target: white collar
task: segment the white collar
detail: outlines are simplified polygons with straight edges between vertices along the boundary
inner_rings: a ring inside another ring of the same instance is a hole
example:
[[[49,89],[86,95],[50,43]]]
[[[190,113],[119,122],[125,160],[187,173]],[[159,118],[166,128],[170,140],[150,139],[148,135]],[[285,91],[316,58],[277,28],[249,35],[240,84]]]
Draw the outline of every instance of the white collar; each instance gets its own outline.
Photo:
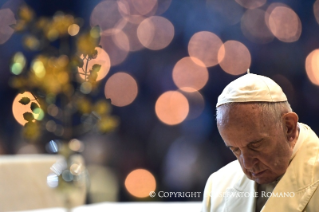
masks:
[[[304,130],[298,122],[297,125],[297,126],[299,130],[299,132],[297,140],[295,146],[294,146],[292,155],[290,159],[291,160],[293,159],[297,152],[300,148],[304,140]]]

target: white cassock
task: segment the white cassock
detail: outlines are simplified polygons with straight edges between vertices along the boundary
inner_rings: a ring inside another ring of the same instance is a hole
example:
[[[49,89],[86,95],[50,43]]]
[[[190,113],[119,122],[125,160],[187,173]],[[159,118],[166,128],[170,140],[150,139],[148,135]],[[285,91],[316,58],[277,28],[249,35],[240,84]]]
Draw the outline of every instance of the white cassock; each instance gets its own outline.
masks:
[[[300,131],[291,162],[285,173],[277,184],[261,211],[264,212],[272,212],[276,211],[281,212],[319,212],[319,140],[316,134],[312,131],[310,127],[299,122]],[[241,168],[239,162],[235,160],[211,175],[208,180],[204,191],[202,212],[256,212],[256,197],[257,193],[256,183],[246,177]],[[269,193],[263,193],[268,196]]]

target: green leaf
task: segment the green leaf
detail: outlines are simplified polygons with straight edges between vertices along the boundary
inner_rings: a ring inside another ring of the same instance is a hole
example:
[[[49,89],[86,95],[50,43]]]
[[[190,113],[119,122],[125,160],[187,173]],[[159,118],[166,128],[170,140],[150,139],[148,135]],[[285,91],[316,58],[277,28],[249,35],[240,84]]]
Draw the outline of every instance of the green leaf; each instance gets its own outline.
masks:
[[[82,68],[84,64],[83,59],[81,59],[81,58],[77,56],[76,59],[77,66],[80,68]]]
[[[37,114],[39,114],[40,110],[35,110],[39,108],[38,104],[34,102],[32,102],[31,105],[31,107],[30,107],[33,112]]]
[[[92,68],[92,72],[98,72],[100,70],[101,66],[102,65],[97,64],[94,64]]]
[[[29,122],[33,120],[34,118],[33,114],[29,112],[27,112],[23,114],[24,119]]]
[[[96,59],[98,53],[97,50],[93,49],[95,50],[92,50],[91,54],[89,54],[89,58],[92,59]]]
[[[23,97],[19,102],[24,105],[27,105],[30,101],[31,100],[27,97]]]

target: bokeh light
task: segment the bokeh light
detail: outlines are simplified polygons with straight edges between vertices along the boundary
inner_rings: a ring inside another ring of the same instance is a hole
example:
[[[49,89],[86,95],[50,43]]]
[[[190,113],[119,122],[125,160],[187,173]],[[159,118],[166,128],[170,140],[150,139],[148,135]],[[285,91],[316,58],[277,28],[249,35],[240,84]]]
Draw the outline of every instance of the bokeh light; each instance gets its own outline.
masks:
[[[143,49],[144,47],[139,40],[137,36],[137,32],[138,24],[131,23],[129,22],[124,25],[123,23],[125,22],[124,18],[123,21],[119,23],[116,27],[116,28],[121,30],[126,34],[129,41],[127,42],[127,43],[122,41],[121,37],[117,36],[113,36],[115,44],[121,48],[122,49],[132,51],[137,51]],[[130,46],[122,46],[124,45],[128,43],[129,45]]]
[[[241,29],[246,38],[253,42],[258,43],[267,43],[272,41],[274,37],[273,35],[268,28],[266,23],[265,20],[265,11],[264,11],[260,9],[254,9],[252,10],[247,10],[243,16],[242,18],[241,25]]]
[[[155,111],[158,118],[164,123],[168,125],[175,125],[180,123],[184,121],[186,118],[189,112],[189,105],[187,99],[184,95],[177,91],[168,91],[164,93],[157,99],[155,107]]]
[[[31,106],[32,102],[38,103],[35,99],[35,97],[29,92],[25,92],[22,94],[18,94],[15,98],[12,105],[12,109],[13,115],[17,122],[21,125],[24,125],[28,122],[24,119],[23,114],[27,112],[28,112],[32,113]],[[19,102],[23,97],[27,97],[31,100],[30,101],[28,104],[24,105]],[[35,119],[38,118],[39,114],[37,114],[33,113]]]
[[[68,31],[69,35],[73,36],[77,35],[80,29],[79,25],[75,24],[73,24],[68,27]]]
[[[244,12],[244,8],[242,7],[237,3],[233,0],[206,0],[207,7],[212,10],[214,11],[211,11],[218,14],[223,18],[222,20],[226,22],[228,24],[233,25],[239,22]]]
[[[135,99],[138,93],[138,88],[137,83],[134,78],[130,75],[126,73],[122,72],[118,72],[110,77],[107,81],[105,85],[105,91],[104,89],[105,96],[106,98],[111,100],[112,105],[114,105],[120,107],[126,106],[132,103]]]
[[[313,5],[313,10],[315,18],[318,24],[319,24],[319,0],[316,0],[314,4]]]
[[[121,64],[126,58],[128,54],[130,47],[129,40],[127,36],[122,30],[113,28],[115,29],[107,30],[103,31],[101,35],[100,45],[101,45],[103,49],[107,52],[110,58],[111,64],[113,66]]]
[[[148,197],[151,191],[155,191],[156,187],[156,182],[155,178],[152,173],[144,169],[137,169],[129,173],[125,180],[125,187],[130,194],[136,197],[142,198],[147,197]]]
[[[153,16],[151,17],[146,19],[139,24],[137,31],[137,35],[139,40],[142,44],[144,46],[149,49],[154,50],[159,50],[164,48],[168,46],[171,42],[174,36],[174,27],[172,23],[168,20],[165,18],[158,16]]]
[[[90,20],[90,24],[92,27],[98,25],[101,27],[102,31],[105,30],[113,28],[122,18],[122,16],[119,11],[117,1],[109,0],[105,0],[107,1],[102,1],[98,4],[96,5],[91,14]]]
[[[145,15],[152,11],[157,5],[157,0],[131,0],[132,3],[136,11],[141,15]]]
[[[0,9],[0,44],[4,44],[7,40],[9,40],[12,35],[14,32],[14,30],[10,25],[16,24],[16,20],[13,13],[10,9]]]
[[[177,62],[173,69],[172,75],[174,82],[178,88],[182,90],[187,92],[191,92],[195,90],[199,90],[203,88],[206,84],[208,80],[208,71],[206,67],[205,68],[205,64],[198,59],[193,57],[185,57],[183,58]]]
[[[315,49],[308,55],[306,59],[305,66],[306,72],[309,79],[312,83],[319,86],[319,49]]]
[[[156,15],[160,15],[164,13],[169,7],[172,1],[173,0],[158,0],[157,3],[158,1],[157,5],[158,4],[157,8]]]
[[[132,23],[137,24],[141,23],[145,18],[156,14],[157,1],[151,0],[119,0],[118,3],[118,7],[119,11],[123,18]]]
[[[22,53],[21,52],[17,52],[13,57],[13,62],[11,66],[11,72],[16,75],[19,75],[23,70],[26,64],[26,59]]]
[[[190,120],[194,119],[198,117],[202,114],[203,111],[205,106],[205,102],[204,98],[201,93],[196,90],[192,88],[187,88],[183,90],[193,91],[191,92],[186,92],[182,90],[180,92],[187,98],[189,106],[189,112],[187,117],[186,120]]]
[[[233,75],[237,75],[245,73],[250,66],[251,62],[251,56],[249,51],[245,45],[238,41],[232,40],[225,42],[219,50],[218,55],[218,60],[220,65],[223,70],[229,74]]]
[[[223,43],[219,37],[215,34],[211,32],[205,31],[200,31],[202,32],[195,33],[191,38],[188,45],[188,52],[191,57],[194,57],[199,59],[204,63],[206,67],[210,67],[218,64],[218,58],[217,60],[218,51],[221,46]]]
[[[83,62],[83,66],[82,68],[78,67],[78,71],[79,75],[82,79],[85,79],[84,71],[84,67],[85,69],[87,66],[87,71],[93,70],[92,69],[93,65],[97,64],[102,66],[98,72],[98,75],[96,80],[98,81],[102,79],[106,76],[110,69],[111,64],[109,55],[101,48],[100,47],[96,47],[95,49],[97,52],[97,56],[95,59],[91,59],[87,65],[87,60],[84,60]],[[85,56],[81,55],[81,59],[85,58],[83,57]],[[87,80],[87,77],[86,78]]]
[[[266,2],[268,0],[235,0],[237,3],[244,7],[248,9],[253,9],[263,6]]]
[[[301,34],[302,29],[301,22],[297,14],[290,8],[282,4],[276,4],[274,3],[269,6],[266,12],[266,22],[270,30],[277,39],[284,42],[294,42],[298,40]]]

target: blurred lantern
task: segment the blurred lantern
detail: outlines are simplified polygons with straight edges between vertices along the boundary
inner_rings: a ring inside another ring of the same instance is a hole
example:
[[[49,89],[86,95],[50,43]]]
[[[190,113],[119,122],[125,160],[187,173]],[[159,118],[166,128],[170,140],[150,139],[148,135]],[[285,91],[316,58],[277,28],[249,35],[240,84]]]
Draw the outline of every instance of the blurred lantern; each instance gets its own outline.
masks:
[[[37,103],[37,102],[34,96],[29,92],[25,92],[22,94],[18,94],[15,98],[12,105],[12,109],[13,115],[16,120],[19,124],[24,125],[28,122],[25,118],[23,114],[27,112],[33,115],[34,118],[38,118],[39,114],[33,112],[31,108],[32,103]],[[25,104],[21,104],[21,100],[22,101],[26,100]]]
[[[13,13],[10,9],[0,9],[0,30],[1,28],[0,35],[0,44],[4,44],[7,40],[9,40],[13,33],[14,33],[14,29],[10,26],[17,23]]]
[[[139,24],[137,31],[137,35],[139,40],[142,44],[144,46],[149,49],[154,50],[159,50],[164,48],[168,46],[171,42],[174,36],[174,27],[172,23],[168,20],[165,18],[157,16],[153,16],[151,17],[146,19]]]
[[[316,0],[314,4],[313,5],[313,10],[315,18],[318,24],[319,24],[319,0]]]
[[[110,63],[110,59],[108,55],[102,48],[98,47],[96,47],[95,49],[97,52],[97,54],[96,58],[89,59],[87,58],[88,57],[84,58],[83,53],[80,58],[83,60],[83,64],[82,67],[78,67],[78,71],[79,75],[82,79],[88,79],[89,74],[90,76],[90,71],[93,70],[93,66],[97,64],[100,65],[100,68],[98,72],[97,71],[97,76],[96,81],[98,81],[102,79],[106,76],[110,69],[111,64]],[[88,73],[85,73],[85,68],[86,68]]]
[[[219,37],[215,34],[211,32],[206,31],[202,31],[194,34],[191,38],[188,45],[188,52],[191,57],[194,57],[200,60],[204,63],[206,67],[209,67],[214,66],[218,64],[218,59],[217,57],[219,48],[220,48],[223,43]]]
[[[229,74],[234,75],[239,75],[245,73],[250,66],[251,62],[251,56],[249,51],[245,45],[240,42],[232,40],[231,40],[224,43],[219,50],[218,55],[218,60],[220,65],[223,70]]]
[[[121,29],[115,28],[110,30],[106,30],[102,32],[101,37],[100,44],[105,51],[106,51],[110,58],[111,65],[114,66],[122,63],[126,58],[130,49],[130,45],[129,40],[127,36]]]
[[[319,86],[319,49],[314,49],[307,57],[305,63],[305,67],[307,75],[310,81],[314,84]]]
[[[155,178],[152,173],[144,169],[137,169],[129,173],[125,180],[125,187],[130,194],[136,197],[140,198],[144,198],[149,196],[150,192],[155,191],[156,187],[156,182]]]
[[[268,28],[265,21],[265,15],[266,15],[265,11],[264,11],[260,9],[255,9],[251,10],[247,10],[243,16],[242,18],[241,25],[241,29],[246,38],[253,42],[258,43],[263,43],[261,44],[267,43],[272,41],[274,37],[273,35]]]
[[[194,57],[184,57],[175,64],[177,65],[174,66],[172,75],[174,82],[179,89],[189,92],[193,92],[195,90],[199,90],[203,88],[206,84],[208,80],[208,71],[204,63],[198,59]]]
[[[287,6],[283,4],[273,3],[267,8],[265,19],[266,19],[266,23],[270,30],[277,39],[284,42],[294,42],[298,40],[301,34],[302,28],[301,22],[298,16],[292,9]]]
[[[21,52],[17,52],[13,57],[13,59],[11,67],[11,72],[16,75],[19,75],[22,71],[24,68],[26,64],[26,60],[24,56]]]
[[[157,99],[155,107],[155,111],[158,118],[164,123],[168,125],[175,125],[180,123],[184,121],[186,118],[189,112],[189,105],[187,100],[185,96],[179,92],[177,91],[168,91],[164,93]]]
[[[135,99],[138,93],[138,88],[137,84],[135,80],[132,76],[128,74],[123,72],[119,72],[111,76],[107,81],[105,85],[105,91],[104,89],[105,96],[107,99],[111,99],[111,103],[116,106],[121,107],[126,106],[132,103]]]

